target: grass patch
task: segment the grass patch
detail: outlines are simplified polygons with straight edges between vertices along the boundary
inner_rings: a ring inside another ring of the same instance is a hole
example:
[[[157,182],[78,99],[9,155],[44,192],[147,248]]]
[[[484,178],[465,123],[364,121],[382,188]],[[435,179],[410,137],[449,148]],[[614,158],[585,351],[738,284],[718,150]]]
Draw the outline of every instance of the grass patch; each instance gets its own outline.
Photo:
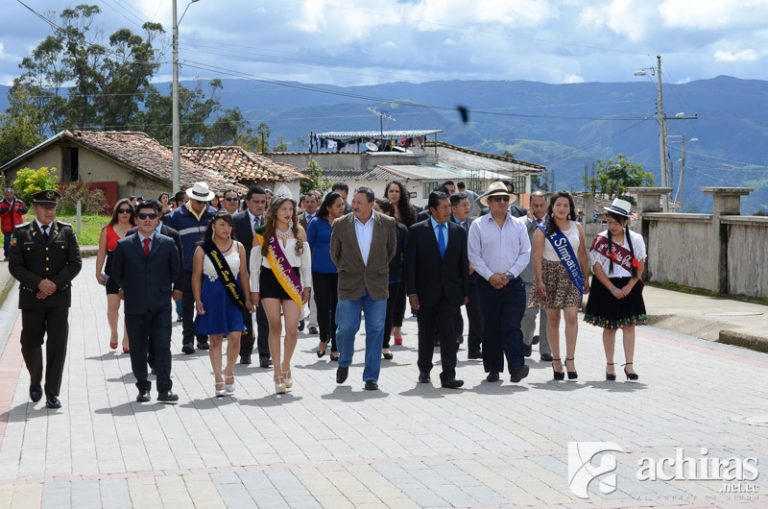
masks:
[[[99,238],[101,230],[109,221],[111,216],[99,215],[85,215],[81,216],[81,230],[77,233],[77,221],[76,216],[57,215],[57,220],[70,223],[77,234],[79,246],[94,246],[98,245]],[[24,221],[33,221],[35,218],[34,214],[27,214]]]
[[[725,295],[705,289],[686,286],[669,282],[649,281],[644,283],[650,286],[683,293],[718,298],[723,298],[764,305],[768,305],[768,297],[757,297],[742,295],[733,295],[729,294]]]

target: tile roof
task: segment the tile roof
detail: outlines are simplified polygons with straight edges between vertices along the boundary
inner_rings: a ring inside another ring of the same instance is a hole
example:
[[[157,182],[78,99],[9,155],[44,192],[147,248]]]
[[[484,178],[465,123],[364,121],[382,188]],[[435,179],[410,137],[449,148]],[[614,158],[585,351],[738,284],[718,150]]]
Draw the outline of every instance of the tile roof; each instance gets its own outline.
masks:
[[[143,132],[127,131],[63,131],[55,136],[70,141],[108,157],[138,172],[171,184],[172,180],[172,150],[157,141]],[[240,192],[246,191],[245,187],[209,168],[190,159],[182,158],[180,162],[180,183],[182,189],[190,187],[197,181],[206,181],[212,190],[220,192],[233,187]]]
[[[214,169],[224,176],[245,184],[258,184],[272,182],[285,181],[289,182],[306,178],[293,165],[274,161],[266,156],[247,151],[238,146],[217,146],[215,147],[181,147],[182,156],[210,168]]]

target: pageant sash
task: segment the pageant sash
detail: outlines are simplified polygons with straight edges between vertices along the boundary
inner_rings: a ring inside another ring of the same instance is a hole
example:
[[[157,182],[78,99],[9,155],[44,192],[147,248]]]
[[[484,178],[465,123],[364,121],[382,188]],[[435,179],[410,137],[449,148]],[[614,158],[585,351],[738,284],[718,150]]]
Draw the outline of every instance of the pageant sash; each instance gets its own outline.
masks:
[[[584,278],[575,253],[568,239],[562,232],[558,230],[551,234],[548,234],[544,225],[539,225],[538,227],[551,244],[559,258],[561,263],[566,270],[572,282],[583,296],[584,293]]]
[[[617,263],[628,272],[632,273],[632,268],[639,268],[640,262],[635,258],[633,258],[632,254],[628,249],[613,242],[611,242],[612,246],[609,246],[608,238],[598,234],[594,241],[591,249],[606,257],[616,263]]]
[[[287,259],[281,247],[276,235],[272,235],[269,240],[269,247],[267,260],[277,280],[281,286],[289,296],[298,306],[300,311],[303,307],[302,298],[302,294],[303,288],[299,278],[295,273],[292,266]],[[255,234],[260,245],[263,245],[264,241],[263,233],[261,233],[257,230]]]
[[[216,271],[218,276],[225,288],[226,292],[238,307],[243,311],[244,315],[247,313],[244,296],[241,288],[236,278],[232,273],[229,266],[226,262],[225,257],[212,240],[205,242],[202,247],[205,253],[211,261]],[[243,335],[250,333],[246,330]]]

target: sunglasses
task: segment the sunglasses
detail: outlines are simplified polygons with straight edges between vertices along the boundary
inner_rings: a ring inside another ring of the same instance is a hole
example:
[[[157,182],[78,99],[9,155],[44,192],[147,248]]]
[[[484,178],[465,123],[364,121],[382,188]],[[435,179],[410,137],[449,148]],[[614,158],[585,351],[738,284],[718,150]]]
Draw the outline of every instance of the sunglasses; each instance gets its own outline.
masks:
[[[155,213],[141,213],[137,214],[138,219],[144,220],[148,219],[153,220],[157,218],[159,216]]]
[[[119,211],[116,211],[120,214],[128,214],[132,213],[132,209],[128,208],[129,209],[121,209],[123,208],[117,210]]]
[[[491,197],[490,200],[496,202],[508,202],[510,201],[510,197],[508,196],[494,196],[496,197]]]
[[[232,202],[239,201],[239,198],[233,197],[226,197],[228,198],[224,198],[224,200]]]

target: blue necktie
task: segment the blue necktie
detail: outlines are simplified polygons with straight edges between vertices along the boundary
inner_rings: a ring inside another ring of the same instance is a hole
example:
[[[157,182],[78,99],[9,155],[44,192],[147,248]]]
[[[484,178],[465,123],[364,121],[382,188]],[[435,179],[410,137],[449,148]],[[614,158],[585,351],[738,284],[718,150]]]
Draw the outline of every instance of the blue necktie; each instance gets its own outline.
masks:
[[[441,258],[444,256],[446,249],[445,226],[444,224],[438,224],[438,246]]]

